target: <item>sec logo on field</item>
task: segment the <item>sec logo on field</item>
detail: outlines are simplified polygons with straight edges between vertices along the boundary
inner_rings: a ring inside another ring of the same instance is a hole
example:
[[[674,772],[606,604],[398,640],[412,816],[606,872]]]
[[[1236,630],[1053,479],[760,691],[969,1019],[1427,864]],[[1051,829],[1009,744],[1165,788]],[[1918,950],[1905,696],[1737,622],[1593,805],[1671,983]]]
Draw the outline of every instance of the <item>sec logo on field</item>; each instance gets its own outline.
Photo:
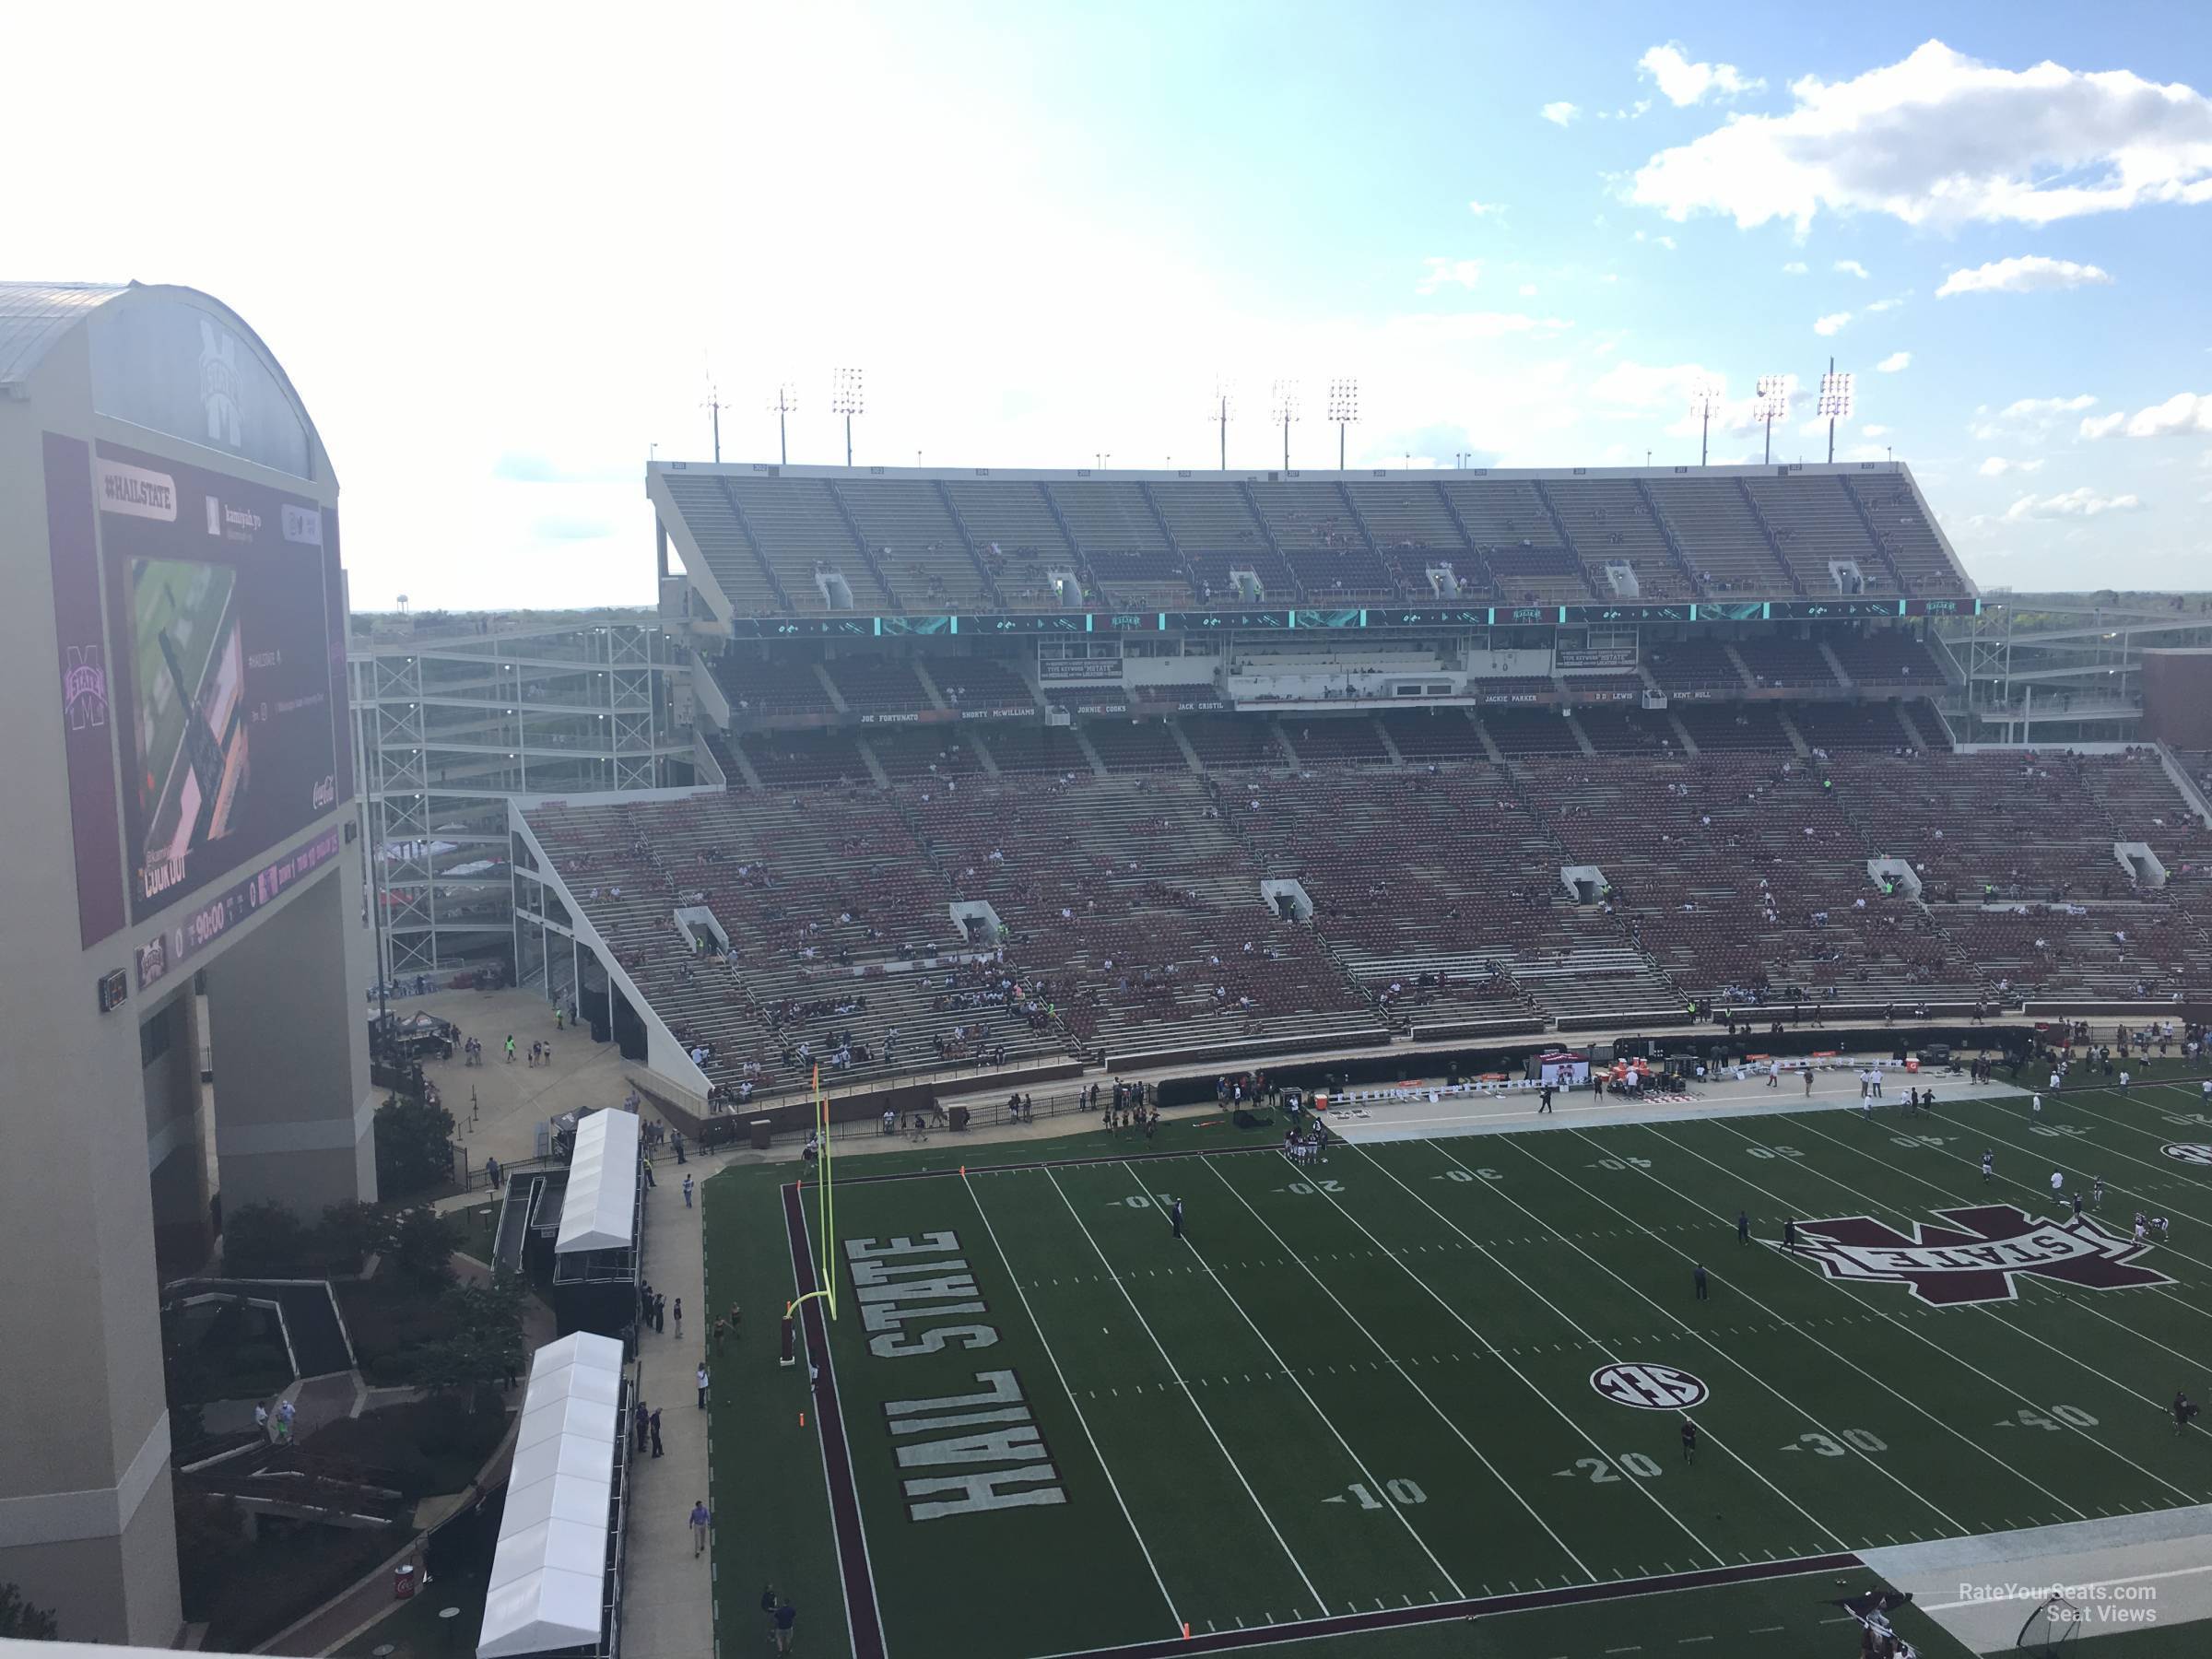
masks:
[[[2183,1143],[2174,1143],[2162,1146],[2161,1149],[2165,1156],[2188,1163],[2202,1165],[2212,1165],[2212,1145]]]
[[[1630,1364],[1608,1365],[1591,1373],[1590,1383],[1598,1393],[1616,1403],[1640,1409],[1679,1410],[1701,1404],[1711,1396],[1707,1384],[1695,1375],[1667,1365]]]

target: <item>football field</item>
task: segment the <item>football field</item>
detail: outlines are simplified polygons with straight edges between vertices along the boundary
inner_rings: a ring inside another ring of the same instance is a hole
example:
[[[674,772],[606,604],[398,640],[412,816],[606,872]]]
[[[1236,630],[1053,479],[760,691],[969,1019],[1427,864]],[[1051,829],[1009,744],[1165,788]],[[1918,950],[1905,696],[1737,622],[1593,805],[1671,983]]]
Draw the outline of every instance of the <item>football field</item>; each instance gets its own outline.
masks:
[[[916,1655],[1204,1651],[1265,1641],[1347,1654],[1851,1653],[1859,1634],[1831,1603],[1877,1582],[1858,1553],[1948,1537],[2120,1517],[2212,1500],[2212,1443],[2172,1424],[2175,1389],[2201,1399],[2212,1376],[2212,1129],[2193,1086],[2070,1094],[2032,1118],[2024,1097],[1946,1104],[1935,1117],[1827,1110],[1347,1145],[1302,1165],[1220,1124],[1170,1124],[1156,1143],[1087,1135],[1039,1148],[957,1143],[843,1161],[826,1241],[814,1190],[775,1184],[780,1170],[732,1170],[709,1188],[709,1306],[742,1300],[752,1332],[718,1376],[714,1447],[719,1630],[757,1641],[759,1585],[772,1582],[804,1608],[808,1651]],[[773,1315],[815,1280],[826,1243],[837,1279],[836,1318],[810,1301],[795,1367],[775,1364]],[[1912,1614],[1900,1622],[1932,1654],[1964,1651]],[[2135,1242],[2136,1208],[2171,1218],[2168,1237]],[[2077,1220],[2070,1198],[2102,1175],[2107,1195]]]

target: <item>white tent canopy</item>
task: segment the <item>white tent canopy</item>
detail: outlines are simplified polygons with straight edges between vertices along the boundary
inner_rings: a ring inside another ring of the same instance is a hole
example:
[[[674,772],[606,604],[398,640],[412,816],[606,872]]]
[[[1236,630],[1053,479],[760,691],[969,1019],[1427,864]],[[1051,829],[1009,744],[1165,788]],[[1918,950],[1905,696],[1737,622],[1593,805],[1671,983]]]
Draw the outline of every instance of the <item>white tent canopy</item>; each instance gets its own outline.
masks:
[[[626,1110],[602,1110],[582,1120],[578,1127],[555,1249],[557,1254],[632,1246],[634,1236],[640,1139],[639,1119]]]
[[[623,1346],[612,1338],[579,1332],[537,1350],[527,1386],[477,1651],[479,1659],[500,1659],[600,1643],[610,1500],[621,1430],[618,1416]]]

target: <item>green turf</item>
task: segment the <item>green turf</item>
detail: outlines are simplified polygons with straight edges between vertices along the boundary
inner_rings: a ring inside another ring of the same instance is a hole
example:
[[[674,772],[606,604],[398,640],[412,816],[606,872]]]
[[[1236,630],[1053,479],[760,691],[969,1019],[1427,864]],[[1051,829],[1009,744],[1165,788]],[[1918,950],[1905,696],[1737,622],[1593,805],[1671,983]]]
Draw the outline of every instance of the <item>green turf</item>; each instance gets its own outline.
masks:
[[[836,1241],[955,1235],[941,1250],[886,1263],[973,1277],[946,1293],[987,1308],[935,1321],[987,1327],[989,1345],[888,1357],[872,1351],[857,1285],[843,1273],[831,1350],[888,1647],[907,1655],[1048,1653],[1361,1610],[1655,1575],[2131,1512],[2212,1500],[2212,1442],[2175,1437],[2164,1406],[2178,1384],[2202,1398],[2212,1366],[2212,1171],[2162,1155],[2163,1143],[2212,1138],[2194,1088],[2050,1100],[2040,1120],[2019,1100],[1946,1106],[1936,1119],[1817,1112],[1386,1144],[1301,1170],[1256,1142],[1248,1156],[1188,1156],[1238,1139],[1226,1125],[1170,1124],[1157,1144],[1088,1135],[1043,1147],[937,1144],[841,1164]],[[804,1372],[774,1365],[774,1321],[794,1284],[774,1168],[723,1173],[706,1194],[710,1306],[745,1301],[748,1334],[717,1369],[714,1441],[720,1631],[755,1641],[764,1578],[799,1604],[809,1652],[847,1651],[829,1505]],[[1845,1283],[1734,1231],[1742,1206],[1763,1241],[1783,1220],[1865,1215],[1907,1230],[1942,1207],[2008,1202],[2049,1217],[2052,1167],[2076,1186],[2106,1176],[2105,1224],[2124,1229],[2138,1206],[2172,1218],[2172,1240],[2147,1256],[2174,1285],[2093,1291],[2020,1276],[2016,1300],[1978,1306],[1924,1306],[1900,1283]],[[1823,1584],[1793,1580],[1495,1618],[1453,1646],[1436,1630],[1335,1637],[1327,1650],[1355,1653],[1603,1654],[1658,1625],[1711,1653],[1828,1650],[1758,1647],[1733,1608],[1793,1606],[1818,1632]],[[888,1404],[972,1395],[1011,1371],[1047,1455],[1026,1464],[981,1460],[1024,1448],[937,1443],[1007,1429],[1003,1423],[892,1432],[895,1421],[979,1412],[977,1405],[887,1413]],[[1061,1502],[911,1519],[903,1481],[1041,1463]],[[1676,1366],[1709,1384],[1696,1465],[1683,1464],[1675,1413],[1619,1406],[1593,1388],[1593,1371],[1613,1363]],[[1185,1200],[1189,1238],[1174,1241],[1161,1210],[1169,1195]],[[1007,1169],[1041,1156],[1115,1161]],[[1692,1300],[1691,1265],[1703,1262],[1712,1296]]]

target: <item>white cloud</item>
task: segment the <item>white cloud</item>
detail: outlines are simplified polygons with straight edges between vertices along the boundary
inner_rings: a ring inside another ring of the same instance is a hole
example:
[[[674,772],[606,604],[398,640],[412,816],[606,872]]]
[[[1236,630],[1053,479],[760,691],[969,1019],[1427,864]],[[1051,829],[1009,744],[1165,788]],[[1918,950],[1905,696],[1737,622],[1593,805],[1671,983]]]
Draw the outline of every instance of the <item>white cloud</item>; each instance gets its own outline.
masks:
[[[1785,264],[1782,268],[1783,275],[1803,276],[1807,274],[1809,266],[1803,261],[1794,261]]]
[[[1818,319],[1813,325],[1814,332],[1820,336],[1833,336],[1853,320],[1851,312],[1841,312],[1825,315]]]
[[[2150,202],[2212,202],[2212,100],[2184,84],[2159,85],[2127,71],[2077,72],[2047,61],[2019,71],[1988,65],[1931,40],[1900,62],[1832,84],[1809,75],[1791,85],[1794,107],[1783,114],[1734,116],[1715,131],[1652,157],[1635,175],[1630,197],[1679,220],[1702,211],[1730,215],[1746,229],[1781,218],[1806,229],[1820,211],[1888,213],[1910,224],[2010,220],[2033,225]]]
[[[2012,472],[2032,473],[2041,470],[2046,463],[2042,459],[2011,460],[2002,456],[1993,455],[1984,459],[1976,469],[1980,476],[1992,477],[2000,477]]]
[[[1562,100],[1545,104],[1539,111],[1540,117],[1564,128],[1578,117],[1582,112],[1579,106],[1571,102]]]
[[[1632,241],[1641,243],[1646,242],[1654,243],[1670,251],[1675,251],[1677,245],[1675,238],[1666,234],[1652,235],[1641,229],[1633,232]]]
[[[1900,295],[1867,303],[1864,309],[1867,313],[1881,313],[1901,307],[1906,301],[1907,296]]]
[[[1575,326],[1571,321],[1557,317],[1536,317],[1523,313],[1487,312],[1467,312],[1407,316],[1392,319],[1386,329],[1398,335],[1453,342],[1498,339],[1520,334],[1546,337]]]
[[[1678,108],[1700,103],[1709,96],[1728,99],[1765,88],[1764,79],[1745,77],[1734,65],[1691,62],[1678,41],[1649,48],[1637,62],[1640,72],[1655,82],[1659,91]]]
[[[1524,298],[1535,297],[1538,292],[1537,285],[1532,282],[1520,284],[1518,290],[1519,296]]]
[[[1835,262],[1832,268],[1836,273],[1853,276],[1861,279],[1868,278],[1870,274],[1865,266],[1858,261],[1846,259]]]
[[[2120,412],[2081,421],[2079,435],[2085,439],[2101,439],[2124,430],[2129,438],[2156,438],[2212,432],[2212,394],[2180,393],[2159,404],[2144,408],[2130,418]]]
[[[1693,363],[1655,366],[1623,359],[1591,385],[1591,395],[1599,401],[1641,408],[1671,407],[1687,402],[1694,389],[1710,379],[1718,379],[1701,365]]]
[[[1987,405],[1978,406],[1966,429],[1971,437],[1983,441],[2010,441],[2041,444],[2066,418],[2080,414],[2097,405],[2097,397],[2085,394],[2070,397],[2022,398],[1994,413]]]
[[[1900,372],[1909,368],[1912,359],[1912,352],[1900,350],[1883,358],[1876,366],[1877,371],[1887,373]]]
[[[1493,203],[1486,203],[1477,200],[1470,200],[1467,205],[1472,215],[1478,218],[1497,215],[1505,212],[1503,205]]]
[[[1885,425],[1870,424],[1862,428],[1863,436],[1871,440],[1885,438],[1891,435],[1892,429]]]
[[[1453,260],[1438,256],[1430,256],[1424,262],[1428,269],[1416,284],[1416,292],[1424,295],[1433,294],[1448,285],[1455,284],[1464,288],[1473,288],[1480,279],[1484,262],[1479,259]]]
[[[2037,255],[2017,256],[1952,272],[1936,292],[1938,298],[1978,292],[2025,292],[2111,284],[2114,279],[2099,266]]]
[[[2070,491],[2040,498],[2032,495],[2020,497],[2010,505],[2005,515],[2008,520],[2080,518],[2094,518],[2110,512],[2139,511],[2144,505],[2136,495],[2098,496],[2086,485]]]

